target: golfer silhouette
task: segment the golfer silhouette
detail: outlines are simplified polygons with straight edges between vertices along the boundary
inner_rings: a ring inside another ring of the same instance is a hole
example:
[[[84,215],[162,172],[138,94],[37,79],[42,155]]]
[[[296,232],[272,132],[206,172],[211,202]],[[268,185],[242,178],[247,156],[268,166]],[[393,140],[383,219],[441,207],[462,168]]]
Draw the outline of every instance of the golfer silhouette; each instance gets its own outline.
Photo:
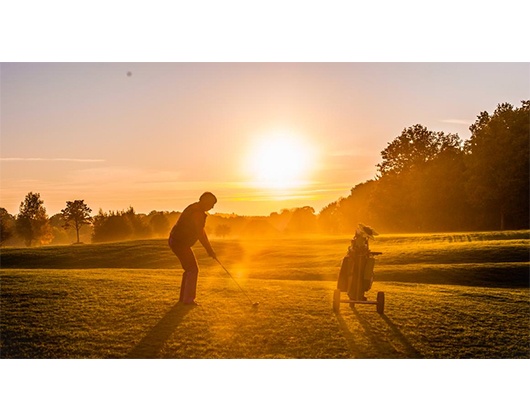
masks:
[[[217,198],[210,192],[205,192],[200,196],[199,201],[189,205],[183,212],[176,223],[171,230],[168,242],[170,248],[178,258],[184,271],[182,278],[179,301],[187,305],[198,305],[195,301],[199,269],[197,261],[193,251],[192,246],[199,240],[207,252],[210,257],[216,259],[216,255],[212,248],[204,229],[207,215],[206,212],[212,209],[217,201]]]

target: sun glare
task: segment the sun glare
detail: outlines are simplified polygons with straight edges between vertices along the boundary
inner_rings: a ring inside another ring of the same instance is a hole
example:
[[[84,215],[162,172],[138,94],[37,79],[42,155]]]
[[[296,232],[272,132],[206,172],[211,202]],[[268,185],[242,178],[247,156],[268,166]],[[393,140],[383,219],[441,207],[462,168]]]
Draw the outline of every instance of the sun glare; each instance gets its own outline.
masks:
[[[314,165],[315,154],[313,148],[308,143],[293,135],[289,134],[276,134],[259,138],[255,143],[247,160],[247,171],[256,185],[263,188],[278,189],[286,189],[300,186],[307,182]]]

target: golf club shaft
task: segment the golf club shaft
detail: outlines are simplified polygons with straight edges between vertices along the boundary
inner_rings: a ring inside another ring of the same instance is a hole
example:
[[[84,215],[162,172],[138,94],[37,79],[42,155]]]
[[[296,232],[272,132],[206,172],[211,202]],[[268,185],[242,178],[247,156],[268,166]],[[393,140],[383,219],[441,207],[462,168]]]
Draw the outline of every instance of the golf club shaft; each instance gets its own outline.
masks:
[[[215,259],[228,275],[234,282],[239,288],[247,298],[250,302],[250,303],[254,305],[254,304],[248,295],[235,279],[230,273],[224,266],[216,257]]]

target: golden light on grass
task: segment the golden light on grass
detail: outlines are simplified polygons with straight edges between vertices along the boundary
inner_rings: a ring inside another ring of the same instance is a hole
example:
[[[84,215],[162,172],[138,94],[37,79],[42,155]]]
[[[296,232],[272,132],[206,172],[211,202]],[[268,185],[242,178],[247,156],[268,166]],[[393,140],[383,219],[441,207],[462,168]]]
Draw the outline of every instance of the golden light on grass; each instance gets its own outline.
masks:
[[[389,235],[381,234],[372,244],[371,249],[384,253],[377,257],[374,288],[366,294],[369,300],[375,300],[375,291],[384,291],[386,296],[385,318],[370,307],[362,306],[353,309],[343,305],[336,315],[332,309],[332,300],[344,251],[350,243],[350,236],[264,238],[258,235],[214,240],[214,246],[222,262],[241,288],[199,247],[197,255],[201,269],[198,286],[199,307],[189,308],[178,304],[181,272],[164,239],[87,245],[70,249],[66,258],[64,247],[41,247],[32,249],[33,258],[29,259],[27,249],[8,247],[2,250],[2,294],[2,357],[6,359],[118,358],[225,359],[295,358],[299,359],[356,358],[398,359],[405,358],[492,358],[499,359],[528,358],[528,265],[529,231]],[[259,311],[253,311],[249,300],[260,302]]]
[[[299,188],[310,183],[312,173],[315,169],[317,153],[315,147],[299,135],[289,132],[274,132],[256,138],[245,157],[244,164],[246,176],[250,178],[252,185],[259,189],[274,190],[281,192]]]

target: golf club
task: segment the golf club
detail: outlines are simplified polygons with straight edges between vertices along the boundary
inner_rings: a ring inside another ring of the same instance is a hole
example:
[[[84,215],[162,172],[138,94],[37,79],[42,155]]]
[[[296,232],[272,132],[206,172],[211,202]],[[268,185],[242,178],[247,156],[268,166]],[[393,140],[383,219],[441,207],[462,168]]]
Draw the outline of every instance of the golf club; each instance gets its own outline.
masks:
[[[256,308],[259,306],[259,302],[253,302],[245,291],[241,287],[239,284],[226,268],[224,266],[217,258],[214,258],[224,270],[228,275],[236,284],[243,293],[247,298],[255,309]]]

